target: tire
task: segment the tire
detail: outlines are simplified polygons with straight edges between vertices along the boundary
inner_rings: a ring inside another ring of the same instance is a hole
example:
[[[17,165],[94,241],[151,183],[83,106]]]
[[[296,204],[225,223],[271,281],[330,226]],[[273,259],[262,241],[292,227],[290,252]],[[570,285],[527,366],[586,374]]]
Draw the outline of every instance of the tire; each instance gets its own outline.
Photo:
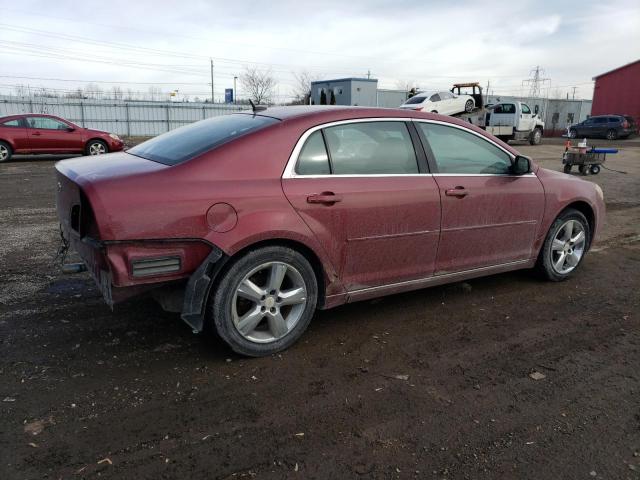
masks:
[[[270,246],[251,251],[231,263],[222,275],[216,287],[212,290],[207,321],[213,326],[218,334],[235,352],[245,356],[258,357],[269,355],[286,349],[296,342],[308,326],[313,316],[317,305],[318,289],[315,272],[307,259],[300,253],[290,248],[278,246]],[[288,306],[281,296],[288,293],[291,295]],[[239,326],[244,320],[244,332]],[[282,278],[279,288],[277,278]],[[281,272],[284,267],[284,273],[280,275],[275,274]],[[300,288],[304,289],[300,294]]]
[[[590,168],[590,174],[595,175],[596,175],[600,172],[601,168],[599,165],[592,165]]]
[[[576,139],[578,135],[577,134],[577,130],[573,129],[570,129],[569,134],[569,138]]]
[[[584,175],[588,175],[589,171],[588,166],[584,165],[580,165],[578,168],[580,174]]]
[[[541,143],[542,137],[542,130],[539,128],[535,128],[533,132],[531,133],[529,141],[530,145],[538,145]]]
[[[609,129],[606,134],[606,138],[609,140],[613,140],[617,139],[618,135],[616,130],[612,129]]]
[[[109,151],[107,144],[103,140],[94,139],[87,142],[85,149],[85,155],[89,156],[93,156],[108,153]]]
[[[438,112],[436,110],[432,110],[431,113],[437,114]]]
[[[550,227],[538,257],[536,269],[543,278],[552,281],[564,281],[572,275],[581,263],[590,245],[591,233],[588,221],[582,213],[574,209],[567,209],[560,214]],[[575,239],[581,229],[584,235],[581,240],[573,242],[570,246],[565,243],[566,250],[560,250],[560,242],[565,239]],[[571,235],[567,236],[568,231],[566,226],[568,222],[574,222]],[[559,260],[562,251],[566,253],[564,263]],[[557,242],[553,242],[559,237],[563,238]],[[577,254],[577,261],[573,254]],[[569,267],[566,271],[563,267]]]
[[[565,164],[563,169],[564,173],[569,174],[571,171],[572,167],[573,166],[569,164]]]
[[[474,104],[473,100],[467,100],[465,104],[465,111],[466,113],[470,113],[472,112],[474,107]]]
[[[11,159],[12,155],[12,150],[11,146],[7,143],[3,141],[0,141],[0,163],[9,161]]]

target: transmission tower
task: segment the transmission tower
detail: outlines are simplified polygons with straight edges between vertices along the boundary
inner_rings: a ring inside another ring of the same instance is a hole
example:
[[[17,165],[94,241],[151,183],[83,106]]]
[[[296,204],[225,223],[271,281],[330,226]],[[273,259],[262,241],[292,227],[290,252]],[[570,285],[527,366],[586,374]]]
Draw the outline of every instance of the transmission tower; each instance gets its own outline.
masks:
[[[540,66],[536,66],[530,73],[530,77],[522,82],[523,86],[529,85],[529,98],[539,98],[540,96],[541,90],[545,82],[549,82],[550,85],[551,78],[543,78],[544,70]]]

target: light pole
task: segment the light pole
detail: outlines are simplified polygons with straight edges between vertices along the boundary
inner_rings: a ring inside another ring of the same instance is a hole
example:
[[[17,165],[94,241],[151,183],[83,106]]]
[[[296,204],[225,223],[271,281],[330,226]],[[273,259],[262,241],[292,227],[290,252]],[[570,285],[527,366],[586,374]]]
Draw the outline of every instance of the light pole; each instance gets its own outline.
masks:
[[[233,96],[234,102],[234,104],[237,104],[237,93],[236,82],[238,77],[236,76],[235,75],[233,79],[234,85],[234,89],[233,93],[234,97]]]

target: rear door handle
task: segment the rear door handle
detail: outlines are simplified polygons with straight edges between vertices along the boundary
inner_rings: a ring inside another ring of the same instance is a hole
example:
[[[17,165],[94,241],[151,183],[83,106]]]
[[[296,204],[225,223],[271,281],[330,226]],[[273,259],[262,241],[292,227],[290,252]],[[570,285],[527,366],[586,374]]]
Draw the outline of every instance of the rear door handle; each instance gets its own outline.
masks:
[[[456,186],[455,188],[451,189],[445,190],[445,195],[448,196],[452,196],[460,198],[462,198],[468,195],[468,192],[464,187],[460,186]]]
[[[35,136],[39,136],[42,134],[38,131],[35,132],[31,135]]]
[[[317,203],[331,205],[338,202],[342,201],[342,196],[336,194],[332,192],[324,192],[320,194],[312,194],[307,197],[307,203]]]

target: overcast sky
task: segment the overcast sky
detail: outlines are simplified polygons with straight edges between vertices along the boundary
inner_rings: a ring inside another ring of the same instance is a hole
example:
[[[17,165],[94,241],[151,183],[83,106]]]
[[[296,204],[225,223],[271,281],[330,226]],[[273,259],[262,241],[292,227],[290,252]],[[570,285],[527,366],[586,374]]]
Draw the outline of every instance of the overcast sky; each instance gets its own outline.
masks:
[[[222,100],[224,88],[233,86],[233,76],[241,74],[246,66],[270,68],[278,81],[278,99],[285,100],[292,92],[294,74],[307,69],[317,80],[371,74],[382,88],[397,88],[400,84],[413,83],[424,89],[443,88],[456,81],[490,81],[493,92],[504,95],[528,92],[522,84],[536,65],[544,69],[544,77],[550,79],[551,93],[573,93],[572,86],[577,86],[576,97],[592,98],[592,76],[640,58],[640,4],[639,0],[593,1],[449,1],[301,1],[136,1],[85,2],[64,0],[20,1],[0,0],[0,93],[10,93],[16,84],[71,90],[92,81],[113,82],[99,84],[105,91],[118,84],[125,90],[147,91],[151,83],[165,91],[178,89],[181,94],[210,95],[209,57],[214,59],[216,98]]]

